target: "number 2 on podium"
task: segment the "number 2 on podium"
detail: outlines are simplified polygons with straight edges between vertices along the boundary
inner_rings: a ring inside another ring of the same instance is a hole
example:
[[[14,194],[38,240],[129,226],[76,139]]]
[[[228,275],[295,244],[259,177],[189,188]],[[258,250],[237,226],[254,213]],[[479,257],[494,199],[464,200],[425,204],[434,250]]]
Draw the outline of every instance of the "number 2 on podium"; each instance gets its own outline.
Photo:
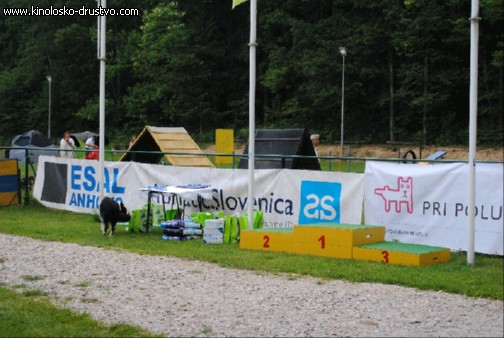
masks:
[[[263,243],[263,248],[268,248],[270,247],[269,242],[270,239],[268,235],[265,235],[263,238],[264,242]]]

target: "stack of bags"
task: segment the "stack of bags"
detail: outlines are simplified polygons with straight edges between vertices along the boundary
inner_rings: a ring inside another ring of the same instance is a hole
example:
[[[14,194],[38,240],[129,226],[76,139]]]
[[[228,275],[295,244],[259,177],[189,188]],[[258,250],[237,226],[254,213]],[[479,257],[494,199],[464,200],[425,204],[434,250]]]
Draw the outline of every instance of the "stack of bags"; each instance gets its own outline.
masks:
[[[160,225],[163,229],[163,233],[162,238],[165,240],[179,240],[198,239],[202,237],[203,233],[201,226],[201,224],[194,222],[186,220],[171,220],[169,221],[161,222]]]
[[[148,205],[146,204],[140,209],[132,210],[131,218],[127,230],[133,232],[146,232],[147,230],[146,224],[147,220],[147,215]],[[166,217],[163,212],[163,206],[156,204],[151,204],[150,209],[150,216],[149,220],[152,227],[159,227],[161,222],[162,222],[166,219],[173,219],[172,214],[177,210],[166,210]],[[151,228],[148,229],[151,230]]]
[[[243,215],[237,214],[226,216],[225,219],[223,231],[223,243],[235,243],[240,241],[240,234],[242,230],[249,230],[248,221],[248,213],[244,213]],[[259,229],[263,227],[263,212],[258,210],[253,210],[253,224],[252,229]]]
[[[196,212],[191,214],[191,221],[198,223],[204,228],[205,224],[205,221],[209,219],[216,219],[223,218],[224,216],[224,211],[220,210],[213,210],[211,211],[206,211]]]

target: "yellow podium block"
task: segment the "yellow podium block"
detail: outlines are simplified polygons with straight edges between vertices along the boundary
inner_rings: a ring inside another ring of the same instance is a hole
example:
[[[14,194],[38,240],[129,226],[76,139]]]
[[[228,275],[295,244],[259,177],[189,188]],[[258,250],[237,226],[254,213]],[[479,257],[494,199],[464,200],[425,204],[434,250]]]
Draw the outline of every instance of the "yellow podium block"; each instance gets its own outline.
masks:
[[[329,224],[295,225],[293,229],[282,229],[274,228],[250,230],[243,231],[240,236],[240,248],[247,249],[277,251],[292,253],[313,255],[320,256],[351,259],[354,245],[380,242],[384,240],[385,227],[361,225],[339,224],[331,223]]]
[[[293,229],[283,228],[272,228],[248,230],[243,230],[240,235],[240,249],[246,249],[303,254],[348,259],[365,260],[399,265],[422,266],[448,262],[450,258],[450,251],[446,248],[423,245],[384,241],[385,227],[377,226],[329,223],[326,224],[295,225]]]
[[[293,246],[297,253],[307,254],[330,257],[351,259],[353,254],[353,247],[357,245],[380,242],[384,240],[385,232],[385,228],[380,226],[357,225],[332,223],[321,223],[323,224],[294,225],[294,241]]]
[[[291,250],[292,243],[293,229],[287,228],[270,228],[266,229],[242,230],[240,233],[240,249],[247,249],[268,251],[287,252],[294,252]]]
[[[365,260],[379,262],[386,264],[391,264],[413,266],[423,266],[437,264],[447,262],[450,260],[450,250],[446,248],[423,245],[402,243],[398,242],[379,242],[381,243],[367,244],[354,247],[353,252],[353,259],[360,260]]]

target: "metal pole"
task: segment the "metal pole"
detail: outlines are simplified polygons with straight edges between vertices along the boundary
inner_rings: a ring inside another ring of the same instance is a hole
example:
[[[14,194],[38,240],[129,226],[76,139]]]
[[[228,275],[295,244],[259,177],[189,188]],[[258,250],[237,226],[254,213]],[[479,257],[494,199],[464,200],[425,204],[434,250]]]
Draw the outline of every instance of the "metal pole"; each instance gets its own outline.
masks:
[[[104,15],[99,17],[98,33],[99,35],[99,47],[100,73],[99,96],[99,172],[98,176],[99,184],[99,191],[100,201],[103,200],[105,191],[104,180],[104,150],[105,146],[104,142],[105,136],[105,79],[106,57],[106,16]],[[98,6],[104,9],[108,6],[106,0],[98,0]]]
[[[470,106],[469,135],[469,147],[468,170],[469,179],[468,204],[468,233],[467,256],[467,263],[471,265],[474,264],[475,240],[475,181],[476,159],[476,146],[477,124],[478,72],[478,55],[479,33],[479,0],[472,0],[471,19],[470,17],[471,27],[471,39],[470,62]]]
[[[342,88],[341,109],[341,139],[340,143],[341,151],[341,157],[345,156],[344,155],[344,80],[345,64],[346,48],[344,47],[340,47],[340,53],[342,56]]]
[[[49,74],[47,77],[49,91],[48,89],[48,138],[51,139],[51,95],[52,97],[51,92],[52,77]]]
[[[254,217],[253,213],[254,207],[254,193],[255,171],[255,105],[256,83],[256,51],[257,43],[256,39],[257,35],[257,28],[256,24],[257,20],[257,0],[250,0],[250,32],[249,55],[249,134],[248,161],[248,228],[253,230],[253,223]]]

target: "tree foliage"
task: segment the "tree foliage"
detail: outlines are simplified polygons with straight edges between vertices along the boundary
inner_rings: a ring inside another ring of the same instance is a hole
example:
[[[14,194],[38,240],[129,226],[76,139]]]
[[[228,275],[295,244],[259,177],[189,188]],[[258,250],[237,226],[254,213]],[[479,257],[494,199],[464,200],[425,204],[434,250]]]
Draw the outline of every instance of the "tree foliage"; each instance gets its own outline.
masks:
[[[258,2],[258,23],[256,123],[259,128],[303,128],[322,134],[325,142],[340,140],[341,108],[344,109],[345,141],[363,141],[370,142],[403,141],[427,144],[467,144],[469,112],[470,0],[450,0],[439,2],[416,0],[345,1],[341,0],[273,0]],[[231,10],[231,0],[180,1],[168,0],[108,0],[109,8],[138,8],[139,16],[107,16],[107,110],[106,120],[108,137],[126,141],[131,134],[136,134],[147,124],[161,126],[183,126],[193,135],[212,135],[215,128],[232,128],[238,132],[248,127],[249,35],[249,7],[246,3]],[[98,101],[99,63],[96,57],[96,16],[12,16],[5,13],[5,9],[32,8],[33,0],[3,0],[0,9],[0,137],[6,143],[15,135],[31,129],[46,131],[48,127],[48,75],[52,76],[52,134],[56,139],[64,131],[98,130]],[[504,65],[503,0],[481,0],[480,7],[478,141],[483,144],[503,144],[503,85]],[[38,8],[82,8],[82,0],[39,0]],[[344,104],[342,108],[342,57],[338,49],[346,46]],[[89,0],[83,6],[94,7],[96,2]]]

